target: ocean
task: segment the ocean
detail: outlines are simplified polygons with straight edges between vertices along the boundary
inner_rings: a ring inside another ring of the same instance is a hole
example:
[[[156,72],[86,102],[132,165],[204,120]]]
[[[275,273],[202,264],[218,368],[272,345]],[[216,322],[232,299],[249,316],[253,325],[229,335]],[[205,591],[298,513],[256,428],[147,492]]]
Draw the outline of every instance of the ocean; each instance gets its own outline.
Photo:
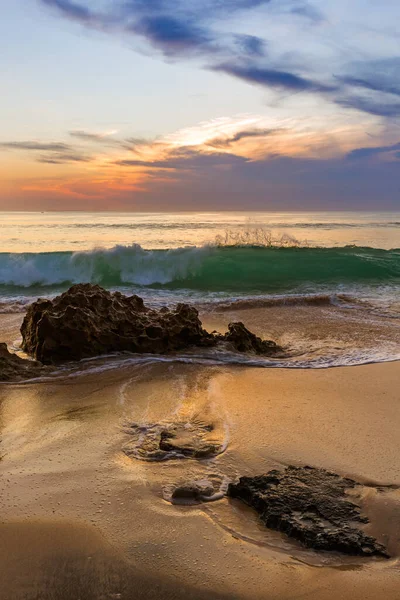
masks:
[[[160,355],[115,353],[55,365],[30,379],[0,383],[0,511],[0,551],[1,597],[14,600],[86,598],[221,600],[312,599],[393,600],[399,598],[400,514],[398,438],[399,392],[400,326],[400,214],[315,213],[281,214],[266,213],[164,214],[4,213],[0,215],[0,341],[22,357],[20,330],[28,304],[39,296],[52,297],[78,282],[90,282],[144,297],[146,304],[157,307],[183,301],[195,304],[205,330],[225,332],[230,322],[242,321],[250,331],[283,347],[273,358],[242,353],[223,343],[211,348],[196,347]],[[265,527],[255,511],[235,498],[225,498],[229,484],[291,466],[322,468],[360,483],[344,494],[324,478],[309,489],[312,503],[303,510],[292,511],[294,495],[287,505],[299,523],[332,538],[332,548],[343,549],[331,506],[353,506],[354,541],[364,533],[385,546],[392,559],[329,552],[304,546],[292,535]]]
[[[289,332],[273,331],[281,338],[296,337],[287,343],[296,349],[297,362],[293,359],[290,364],[300,366],[330,366],[398,359],[400,355],[399,337],[400,297],[400,212],[392,213],[329,212],[299,213],[240,212],[155,214],[151,213],[100,213],[64,212],[30,213],[2,212],[0,216],[0,312],[23,312],[28,304],[40,296],[51,297],[64,291],[73,284],[83,282],[97,283],[108,289],[141,295],[148,304],[156,306],[185,301],[191,302],[207,313],[243,310],[264,310],[261,321],[274,315],[274,323],[297,316],[296,328]],[[321,332],[329,317],[334,323],[322,340],[309,332],[317,322]],[[348,338],[344,347],[337,330]],[[310,324],[301,326],[302,319]],[[361,341],[360,330],[365,331]]]

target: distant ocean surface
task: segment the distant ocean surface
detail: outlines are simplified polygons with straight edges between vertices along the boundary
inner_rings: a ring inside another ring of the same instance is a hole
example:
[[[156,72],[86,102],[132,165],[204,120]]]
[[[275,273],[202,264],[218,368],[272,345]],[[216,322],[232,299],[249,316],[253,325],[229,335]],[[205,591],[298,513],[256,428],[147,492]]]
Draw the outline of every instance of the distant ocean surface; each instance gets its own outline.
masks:
[[[69,212],[29,213],[2,212],[0,216],[0,312],[22,312],[30,302],[40,296],[53,296],[80,282],[97,283],[109,289],[140,294],[149,304],[156,305],[187,301],[211,307],[225,304],[243,308],[255,306],[326,305],[372,310],[374,318],[390,319],[393,327],[399,327],[400,303],[400,213],[319,212],[311,213],[273,213],[265,212],[148,214],[140,213],[73,213]],[[397,346],[388,355],[397,357]]]

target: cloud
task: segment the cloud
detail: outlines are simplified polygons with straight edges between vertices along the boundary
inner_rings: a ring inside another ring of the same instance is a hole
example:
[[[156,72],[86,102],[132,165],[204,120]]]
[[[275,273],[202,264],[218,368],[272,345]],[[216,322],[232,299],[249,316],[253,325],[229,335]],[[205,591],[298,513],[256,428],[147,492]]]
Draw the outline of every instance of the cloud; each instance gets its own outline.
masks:
[[[295,41],[288,37],[283,48],[274,48],[272,42],[254,34],[254,15],[249,19],[248,32],[244,29],[249,11],[263,10],[260,16],[268,24],[267,18],[282,15],[288,28],[287,17],[298,17],[314,25],[324,22],[335,32],[335,23],[329,21],[317,6],[307,0],[105,0],[94,2],[87,0],[38,0],[43,5],[54,10],[64,17],[80,23],[85,27],[124,37],[129,36],[135,40],[135,47],[141,50],[143,42],[169,60],[184,60],[194,59],[203,61],[202,67],[215,73],[224,73],[247,83],[260,86],[274,91],[292,93],[325,94],[325,98],[337,105],[380,117],[391,119],[400,116],[400,104],[385,96],[400,96],[400,57],[358,61],[336,67],[338,72],[335,76],[323,69],[317,55],[320,48],[322,57],[326,59],[326,50],[331,51],[330,31],[310,39],[310,48],[316,42],[314,53],[316,57],[315,70],[307,53],[308,41],[300,36],[297,49]],[[229,30],[228,24],[233,18],[240,23],[241,32]],[[355,41],[360,31],[366,32],[362,19],[355,32]],[[313,32],[322,31],[323,28],[313,27]],[[273,37],[273,28],[265,28]],[[359,91],[375,94],[370,97]],[[300,56],[301,51],[305,52],[303,60]]]
[[[397,82],[393,80],[385,80],[377,74],[364,79],[356,76],[340,76],[336,78],[342,83],[354,87],[358,87],[387,94],[396,95],[400,96],[400,80]]]
[[[353,95],[345,98],[340,98],[336,100],[337,104],[346,108],[349,108],[381,117],[392,118],[400,116],[400,102],[391,102],[384,98],[376,98]]]
[[[83,130],[73,130],[69,132],[70,136],[86,141],[97,142],[105,143],[103,142],[108,141],[107,138],[117,132],[96,133],[90,132]]]
[[[284,89],[296,92],[312,91],[317,92],[332,92],[334,88],[302,77],[290,72],[257,66],[251,63],[243,65],[226,63],[212,68],[213,70],[223,72],[246,81],[250,83],[267,87]]]
[[[92,24],[96,23],[98,18],[95,13],[91,11],[86,7],[80,4],[66,0],[41,0],[42,3],[61,12],[65,16],[73,20],[83,23],[88,24]]]
[[[330,128],[323,139],[301,121],[298,126],[291,120],[282,121],[280,129],[269,128],[273,118],[247,115],[231,118],[222,118],[198,124],[153,141],[137,139],[143,153],[136,155],[122,148],[116,156],[115,149],[105,148],[103,153],[92,158],[77,147],[64,152],[53,151],[31,152],[31,157],[48,166],[37,170],[37,175],[31,184],[22,178],[20,188],[26,202],[37,195],[37,208],[44,207],[46,194],[60,200],[60,206],[70,208],[77,196],[81,201],[79,209],[97,208],[89,200],[95,198],[114,209],[175,210],[194,208],[198,210],[243,208],[243,197],[248,209],[285,209],[290,210],[374,207],[379,196],[381,207],[394,208],[398,202],[400,143],[384,142],[374,148],[362,147],[370,141],[364,130],[357,143],[359,147],[344,157],[343,152],[335,154],[315,151],[319,146],[322,150],[330,143],[336,147],[333,122],[325,124]],[[375,155],[382,155],[382,160],[367,160]],[[34,142],[36,148],[50,145]],[[64,174],[60,173],[62,164],[71,165],[64,167]],[[10,198],[15,199],[15,194],[6,200],[10,207]],[[304,151],[305,147],[310,149],[308,156]]]
[[[292,7],[289,12],[294,15],[306,18],[313,22],[317,24],[326,20],[322,12],[318,9],[310,4],[305,3]]]
[[[85,143],[94,144],[105,147],[128,148],[126,140],[117,139],[112,137],[118,131],[100,132],[92,132],[84,130],[73,130],[69,131],[69,135],[74,138]]]
[[[282,130],[280,129],[275,129],[272,128],[268,129],[255,129],[243,130],[239,131],[233,135],[229,136],[221,136],[213,139],[206,143],[208,146],[217,147],[228,147],[233,144],[239,142],[244,139],[255,138],[263,138],[271,135]]]
[[[186,51],[196,51],[203,50],[211,44],[212,38],[207,30],[198,26],[193,22],[166,15],[150,16],[143,18],[128,29],[143,36],[153,45],[161,49],[167,55],[172,55],[179,54]]]
[[[175,14],[198,20],[221,19],[235,12],[247,10],[269,4],[274,0],[125,0],[123,3],[113,1],[114,5],[119,6],[119,13],[122,18],[134,17],[138,14],[153,15],[157,13],[162,14]]]
[[[67,152],[72,149],[68,144],[55,142],[47,143],[40,142],[34,141],[12,141],[8,142],[0,142],[0,149],[13,150],[41,151]]]
[[[348,73],[337,78],[342,84],[377,92],[393,95],[400,96],[400,57],[393,57],[384,59],[353,63],[347,67]]]
[[[214,31],[210,23],[217,21],[222,21],[236,11],[246,10],[268,4],[273,0],[121,0],[107,2],[105,12],[93,11],[87,5],[66,0],[39,0],[43,4],[56,10],[63,16],[91,28],[123,34],[131,34],[143,37],[153,46],[160,50],[167,56],[183,54],[190,50],[212,55],[216,52],[235,53],[235,36],[227,43],[221,41],[223,36]],[[242,51],[260,54],[263,42],[255,36],[236,36],[243,39]]]
[[[134,159],[122,159],[114,162],[115,165],[123,167],[138,167],[154,169],[174,169],[177,167],[171,165],[168,161],[158,160],[153,161],[149,161]]]
[[[74,3],[67,0],[41,0],[41,2],[58,10],[61,14],[86,26],[124,35],[128,34],[144,39],[155,49],[162,52],[165,57],[186,60],[191,57],[202,57],[207,60],[203,68],[226,73],[249,83],[254,83],[275,89],[283,89],[293,92],[333,92],[333,88],[293,73],[289,70],[277,70],[271,63],[260,65],[259,60],[267,58],[267,41],[257,35],[222,31],[215,29],[219,22],[223,25],[236,11],[247,11],[271,4],[278,10],[280,5],[273,0],[117,0],[105,4],[109,9],[102,13],[92,11],[85,5]],[[314,21],[323,17],[310,4],[293,0],[289,4],[290,12]],[[285,2],[283,12],[288,10]]]
[[[257,57],[262,57],[266,56],[267,48],[267,44],[265,40],[257,36],[251,35],[236,35],[235,38],[236,44],[241,51],[248,56]]]
[[[186,169],[172,173],[167,177],[158,175],[146,181],[143,190],[124,196],[126,208],[162,210],[234,210],[243,209],[243,197],[248,210],[293,210],[376,209],[376,197],[380,198],[380,207],[395,210],[398,205],[398,192],[400,181],[400,170],[397,162],[367,163],[363,161],[344,161],[340,158],[328,160],[281,156],[256,161],[237,161],[232,163],[232,168],[226,170],[211,167]]]
[[[393,145],[389,146],[365,147],[352,150],[347,156],[348,159],[363,159],[372,156],[384,153],[389,153],[397,151],[400,151],[400,142]]]
[[[160,169],[185,171],[187,170],[210,169],[223,166],[228,167],[236,164],[240,164],[250,159],[227,152],[205,152],[201,148],[185,147],[181,147],[167,152],[165,158],[152,161],[132,159],[124,159],[115,161],[114,164],[121,167],[140,167],[148,169]]]
[[[22,141],[10,141],[8,142],[0,142],[0,149],[17,151],[22,152],[27,151],[36,153],[37,152],[44,152],[48,153],[34,159],[38,162],[50,164],[60,164],[76,162],[90,162],[92,158],[83,154],[67,143],[57,142]]]
[[[127,138],[124,142],[124,144],[127,144],[133,147],[141,147],[150,145],[156,142],[150,140],[146,138],[136,137],[129,137],[131,138]]]
[[[57,164],[78,163],[82,162],[83,163],[91,162],[93,159],[88,156],[77,154],[70,154],[57,153],[47,156],[43,156],[37,159],[37,162],[49,164]]]

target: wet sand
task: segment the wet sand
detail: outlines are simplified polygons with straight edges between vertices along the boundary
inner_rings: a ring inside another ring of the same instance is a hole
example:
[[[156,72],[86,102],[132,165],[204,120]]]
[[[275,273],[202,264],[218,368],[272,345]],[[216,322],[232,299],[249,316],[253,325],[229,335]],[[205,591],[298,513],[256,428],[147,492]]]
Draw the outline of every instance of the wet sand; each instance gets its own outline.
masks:
[[[191,479],[212,478],[216,481],[257,474],[289,464],[307,464],[327,468],[370,484],[400,486],[399,400],[400,364],[396,363],[318,370],[263,369],[166,363],[130,365],[123,368],[48,381],[0,386],[0,515],[1,600],[120,598],[126,600],[153,598],[315,600],[398,600],[400,596],[400,491],[395,487],[382,492],[368,486],[363,503],[371,521],[366,530],[389,548],[391,560],[361,559],[308,551],[282,535],[263,528],[252,510],[226,498],[197,506],[172,506],[163,496],[164,487]],[[145,432],[150,425],[188,421],[219,424],[215,430],[226,451],[206,460],[178,459],[159,461],[140,460],[123,452],[134,443],[132,424],[140,425]],[[11,328],[7,338],[15,340],[18,333]]]

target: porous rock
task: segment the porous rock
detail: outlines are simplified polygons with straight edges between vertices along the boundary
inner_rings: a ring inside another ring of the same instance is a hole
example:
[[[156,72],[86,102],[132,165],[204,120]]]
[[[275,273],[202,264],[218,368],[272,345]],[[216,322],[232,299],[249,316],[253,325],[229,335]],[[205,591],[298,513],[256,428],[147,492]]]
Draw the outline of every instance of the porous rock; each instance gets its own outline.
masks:
[[[158,311],[145,307],[142,299],[135,295],[129,297],[117,292],[111,293],[96,285],[86,284],[78,284],[53,300],[41,299],[31,305],[28,310],[21,329],[23,340],[22,346],[25,351],[43,363],[55,363],[91,357],[112,352],[121,351],[148,353],[164,353],[185,348],[192,345],[211,345],[215,340],[203,329],[195,308],[185,304],[179,304],[172,310],[165,308]]]
[[[187,304],[179,304],[173,309],[163,308],[156,310],[146,307],[142,299],[136,295],[126,296],[118,292],[112,293],[97,285],[87,284],[79,284],[72,287],[66,292],[52,300],[40,299],[29,307],[21,328],[23,340],[22,349],[31,356],[45,364],[58,363],[92,357],[113,352],[152,353],[161,354],[185,349],[194,346],[211,346],[225,340],[231,343],[237,350],[268,354],[275,352],[277,347],[273,342],[264,342],[246,330],[243,324],[230,324],[228,333],[224,336],[207,333],[203,328],[196,308]]]
[[[37,361],[25,360],[16,355],[17,354],[10,353],[5,343],[0,343],[0,381],[13,381],[32,378],[40,375],[42,367]]]
[[[224,340],[230,343],[238,352],[253,353],[263,355],[272,355],[283,350],[275,342],[267,340],[263,340],[247,329],[242,322],[236,322],[234,323],[230,323],[228,327],[228,332],[224,335]]]
[[[233,498],[238,498],[255,509],[266,526],[272,529],[281,531],[301,542],[305,546],[316,550],[335,551],[351,555],[388,557],[387,550],[372,537],[365,534],[361,527],[368,522],[368,518],[362,514],[360,507],[347,492],[356,489],[359,484],[352,480],[319,468],[289,466],[283,471],[273,470],[264,475],[253,477],[242,477],[237,484],[229,484],[228,495]]]

